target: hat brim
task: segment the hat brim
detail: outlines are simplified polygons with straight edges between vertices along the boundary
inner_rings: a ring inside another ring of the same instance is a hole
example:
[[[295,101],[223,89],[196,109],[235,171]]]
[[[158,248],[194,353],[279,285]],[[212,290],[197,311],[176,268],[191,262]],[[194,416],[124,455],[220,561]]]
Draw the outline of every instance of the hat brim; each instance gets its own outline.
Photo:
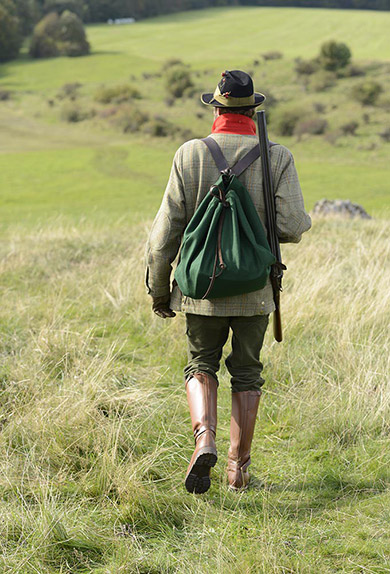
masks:
[[[263,94],[254,92],[255,103],[250,104],[235,106],[228,105],[228,99],[226,105],[223,104],[214,99],[214,93],[203,93],[200,98],[202,102],[206,105],[210,105],[214,107],[229,108],[252,108],[256,107],[260,105],[264,102],[266,98]]]

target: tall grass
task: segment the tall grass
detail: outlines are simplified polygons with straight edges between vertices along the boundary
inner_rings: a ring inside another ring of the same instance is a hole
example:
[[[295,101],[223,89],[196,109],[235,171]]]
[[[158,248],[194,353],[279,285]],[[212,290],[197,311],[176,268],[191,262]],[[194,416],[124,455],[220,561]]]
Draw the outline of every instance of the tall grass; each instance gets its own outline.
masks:
[[[245,495],[227,491],[224,468],[228,445],[230,394],[226,369],[221,369],[218,442],[220,456],[209,493],[199,498],[185,493],[182,479],[193,446],[182,380],[185,350],[183,317],[165,322],[152,315],[143,284],[142,253],[149,222],[128,229],[121,223],[108,227],[86,224],[71,226],[58,220],[27,232],[17,227],[10,228],[1,252],[1,279],[0,472],[0,563],[4,572],[49,574],[70,572],[124,573],[253,572],[272,573],[389,572],[389,506],[390,462],[389,439],[390,404],[388,327],[389,323],[390,244],[387,221],[318,220],[301,245],[284,247],[287,269],[283,302],[285,341],[277,346],[268,332],[263,354],[266,384],[253,447],[252,486]]]

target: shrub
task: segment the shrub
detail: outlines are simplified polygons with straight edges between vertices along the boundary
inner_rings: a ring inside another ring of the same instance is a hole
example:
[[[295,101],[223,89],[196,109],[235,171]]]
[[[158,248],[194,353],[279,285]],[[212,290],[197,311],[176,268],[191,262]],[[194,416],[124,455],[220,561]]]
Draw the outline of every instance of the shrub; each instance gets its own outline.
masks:
[[[263,91],[263,92],[266,97],[266,99],[264,105],[267,109],[277,104],[278,100],[270,91],[267,90]]]
[[[297,58],[295,61],[295,70],[298,75],[312,75],[318,70],[319,66],[318,61],[313,59],[311,60],[302,60],[301,58]]]
[[[30,55],[34,58],[38,58],[62,56],[68,56],[72,57],[84,55],[89,53],[90,47],[86,37],[83,25],[81,21],[76,14],[65,10],[60,17],[57,13],[53,12],[44,17],[35,27],[30,46]]]
[[[318,92],[324,91],[332,87],[336,84],[336,77],[334,73],[323,70],[321,70],[312,75],[310,83],[310,87],[313,91]]]
[[[326,107],[323,103],[319,102],[314,102],[313,104],[313,108],[315,112],[321,114],[326,112]]]
[[[327,121],[322,118],[312,118],[297,122],[294,132],[296,135],[300,136],[304,134],[316,135],[320,135],[324,133],[328,125]]]
[[[379,133],[379,135],[385,142],[389,143],[390,141],[390,128],[389,126],[385,128],[384,129],[383,131]]]
[[[112,122],[113,125],[118,128],[124,133],[133,133],[139,131],[141,127],[149,120],[149,116],[145,113],[134,106],[127,104],[118,107],[117,111],[113,117]]]
[[[98,90],[95,94],[95,101],[105,104],[112,103],[120,103],[132,100],[133,99],[141,99],[141,95],[138,89],[128,84],[109,87],[103,87]]]
[[[353,88],[352,93],[352,97],[363,105],[375,105],[380,95],[383,91],[383,86],[379,83],[373,80],[368,80],[358,84]]]
[[[335,131],[328,132],[324,137],[324,138],[329,144],[334,146],[336,145],[338,140],[342,134],[341,134],[340,130],[333,130]]]
[[[22,43],[22,38],[20,32],[19,21],[16,15],[16,10],[15,5],[10,1],[0,5],[0,62],[11,60],[17,57]]]
[[[263,52],[262,57],[265,61],[272,60],[282,59],[283,58],[283,54],[281,52],[277,51],[270,51],[265,53],[264,54]]]
[[[94,110],[87,110],[80,108],[78,105],[66,103],[61,110],[61,120],[71,123],[77,123],[83,121],[92,117],[96,114]]]
[[[0,101],[6,101],[10,99],[11,97],[11,91],[2,89],[1,91],[0,89]]]
[[[184,94],[186,90],[193,87],[193,83],[191,77],[191,75],[188,69],[182,66],[174,66],[168,70],[166,78],[166,88],[169,94],[176,98],[181,98]]]
[[[351,51],[345,43],[332,41],[328,41],[321,45],[320,54],[318,60],[322,68],[329,71],[335,71],[345,67],[349,64],[351,57]]]
[[[364,76],[366,72],[365,71],[364,69],[357,65],[353,64],[349,64],[348,66],[337,71],[338,78],[339,77],[355,77]]]
[[[175,58],[171,58],[164,63],[162,67],[162,70],[165,71],[172,67],[179,66],[184,66],[184,64],[182,60]]]
[[[60,89],[57,95],[57,98],[61,100],[61,99],[68,98],[75,98],[79,89],[82,85],[82,84],[78,82],[73,82],[75,83],[68,83],[63,85]]]
[[[283,136],[292,136],[299,121],[301,116],[300,110],[296,109],[287,109],[280,112],[275,120],[274,124],[274,128],[277,134]]]
[[[176,128],[169,122],[163,118],[159,117],[155,117],[150,121],[145,124],[143,131],[155,137],[166,137],[173,134]]]
[[[349,135],[354,136],[356,133],[357,128],[359,127],[359,123],[356,121],[350,121],[340,126],[340,130],[343,135]]]

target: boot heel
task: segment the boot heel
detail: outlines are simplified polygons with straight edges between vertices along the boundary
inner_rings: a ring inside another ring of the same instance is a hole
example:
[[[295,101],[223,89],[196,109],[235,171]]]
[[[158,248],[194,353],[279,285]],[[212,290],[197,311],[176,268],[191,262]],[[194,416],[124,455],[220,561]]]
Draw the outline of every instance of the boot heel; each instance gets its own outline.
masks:
[[[212,467],[214,467],[217,461],[217,454],[215,449],[212,449],[205,447],[200,450],[185,480],[185,487],[188,492],[197,494],[201,494],[205,492],[209,489],[211,484],[210,477],[210,471]]]

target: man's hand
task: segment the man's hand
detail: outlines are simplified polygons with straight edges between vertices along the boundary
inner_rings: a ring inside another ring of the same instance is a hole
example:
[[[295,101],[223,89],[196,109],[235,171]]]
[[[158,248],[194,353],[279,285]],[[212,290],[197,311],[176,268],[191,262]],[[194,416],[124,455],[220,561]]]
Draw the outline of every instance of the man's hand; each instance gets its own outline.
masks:
[[[170,309],[169,305],[170,301],[170,295],[167,295],[163,297],[153,297],[153,303],[152,308],[153,312],[157,314],[161,318],[165,319],[166,318],[172,318],[176,316],[176,313]]]

